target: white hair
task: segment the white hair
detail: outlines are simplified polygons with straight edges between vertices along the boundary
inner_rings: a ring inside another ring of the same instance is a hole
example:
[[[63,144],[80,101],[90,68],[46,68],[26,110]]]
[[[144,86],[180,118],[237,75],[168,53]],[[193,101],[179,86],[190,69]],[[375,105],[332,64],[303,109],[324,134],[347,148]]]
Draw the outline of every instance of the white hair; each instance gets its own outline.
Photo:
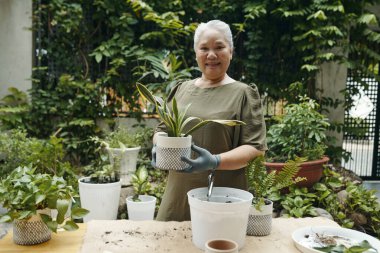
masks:
[[[208,29],[213,29],[218,31],[222,33],[223,34],[231,49],[233,50],[233,42],[232,33],[230,28],[229,25],[222,21],[218,20],[212,20],[206,23],[200,23],[195,31],[194,38],[194,50],[196,50],[196,46],[198,45],[199,41],[200,38],[203,32]]]

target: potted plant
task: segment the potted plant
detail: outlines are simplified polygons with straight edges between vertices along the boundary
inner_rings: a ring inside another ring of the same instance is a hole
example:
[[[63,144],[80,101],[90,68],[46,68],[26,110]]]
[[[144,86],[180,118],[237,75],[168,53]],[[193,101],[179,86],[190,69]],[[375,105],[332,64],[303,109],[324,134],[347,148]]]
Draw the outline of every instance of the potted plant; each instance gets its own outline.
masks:
[[[95,139],[104,145],[109,155],[109,158],[112,164],[116,156],[120,161],[120,176],[121,180],[124,185],[129,185],[131,180],[131,176],[136,170],[137,161],[139,152],[141,148],[144,144],[146,142],[147,138],[151,138],[149,131],[152,129],[146,128],[139,128],[135,130],[128,129],[128,128],[119,126],[113,131],[106,135],[104,139],[100,140],[95,137]]]
[[[307,181],[300,182],[297,186],[303,186],[310,187],[321,179],[323,171],[323,165],[329,161],[328,157],[324,156],[327,147],[326,143],[327,139],[326,133],[330,124],[327,117],[318,112],[319,105],[313,100],[307,97],[300,97],[300,103],[296,104],[289,104],[285,106],[285,113],[276,119],[278,122],[270,126],[267,133],[267,141],[269,149],[267,153],[267,162],[264,164],[271,170],[280,170],[284,167],[284,162],[288,160],[293,160],[297,157],[303,157],[307,160],[301,166],[298,176],[306,177]]]
[[[168,170],[183,170],[189,165],[181,160],[181,156],[190,158],[191,152],[191,133],[209,123],[213,122],[229,126],[234,126],[246,123],[238,120],[206,120],[195,117],[186,117],[186,113],[190,105],[185,106],[184,110],[179,110],[175,97],[172,101],[171,108],[166,101],[159,97],[153,95],[144,85],[137,83],[137,88],[141,96],[151,103],[155,105],[156,111],[160,119],[165,125],[168,133],[157,136],[156,151],[156,166],[161,169]]]
[[[78,179],[81,206],[89,210],[90,212],[83,220],[87,222],[94,219],[105,220],[115,220],[117,217],[121,187],[121,182],[118,170],[118,159],[115,159],[113,164],[110,164],[109,158],[106,154],[101,154],[99,159],[92,164],[93,165],[86,166],[85,171],[89,176]]]
[[[66,230],[76,230],[79,226],[72,220],[81,218],[89,212],[83,208],[75,207],[72,208],[70,217],[66,217],[65,215],[76,195],[74,190],[62,177],[52,176],[48,174],[35,173],[35,170],[28,167],[19,167],[14,170],[5,178],[0,181],[0,201],[8,211],[0,217],[0,222],[9,222],[13,221],[13,239],[16,244],[25,245],[31,245],[41,243],[51,239],[51,231],[56,232],[58,228],[62,228]],[[51,209],[57,209],[58,213],[54,220],[51,215]]]
[[[132,182],[134,190],[134,195],[127,197],[126,202],[128,213],[128,218],[131,220],[153,220],[155,211],[156,197],[147,194],[150,190],[151,186],[148,180],[148,172],[146,166],[142,166],[138,168],[135,174],[132,175]]]
[[[250,210],[247,231],[248,235],[264,236],[270,234],[272,225],[273,201],[276,201],[280,199],[280,190],[305,180],[305,178],[297,177],[296,176],[300,168],[300,164],[306,159],[302,158],[297,158],[294,160],[287,161],[284,165],[283,169],[279,171],[272,171],[268,173],[264,161],[264,156],[259,156],[248,163],[247,167],[248,189],[254,196]]]

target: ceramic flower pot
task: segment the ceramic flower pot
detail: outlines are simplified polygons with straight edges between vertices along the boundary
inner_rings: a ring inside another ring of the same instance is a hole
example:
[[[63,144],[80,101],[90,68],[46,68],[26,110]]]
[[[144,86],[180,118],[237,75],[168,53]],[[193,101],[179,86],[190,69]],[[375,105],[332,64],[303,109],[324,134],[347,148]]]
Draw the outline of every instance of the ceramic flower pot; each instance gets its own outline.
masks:
[[[84,217],[83,220],[85,222],[96,219],[99,220],[116,220],[118,211],[120,194],[121,190],[121,181],[110,183],[99,184],[93,183],[89,183],[89,177],[84,177],[86,178],[79,179],[79,188],[81,207],[86,209],[90,211],[89,214]]]
[[[146,195],[139,195],[139,197],[140,201],[133,201],[132,196],[131,196],[126,199],[126,203],[128,212],[128,216],[129,220],[153,220],[154,218],[156,199],[154,196]]]
[[[131,176],[136,170],[137,161],[139,152],[141,148],[142,147],[135,147],[133,148],[128,148],[124,149],[118,148],[107,148],[111,164],[113,164],[114,160],[114,158],[116,158],[120,159],[120,177],[123,185],[127,185],[131,184]]]
[[[247,230],[247,235],[258,236],[265,236],[271,234],[272,224],[273,202],[269,200],[265,200],[266,204],[262,206],[260,210],[257,210],[253,204],[250,208],[248,223]]]
[[[192,140],[191,136],[181,137],[169,137],[166,135],[157,135],[156,152],[156,167],[163,170],[183,170],[189,165],[181,160],[181,156],[184,156],[190,158],[191,154],[191,140]]]
[[[20,220],[14,220],[13,225],[13,240],[15,244],[22,245],[33,245],[42,243],[47,241],[51,239],[51,230],[47,226],[42,220],[39,214],[37,214],[28,219]],[[49,214],[49,210],[43,210],[37,212],[40,213]]]

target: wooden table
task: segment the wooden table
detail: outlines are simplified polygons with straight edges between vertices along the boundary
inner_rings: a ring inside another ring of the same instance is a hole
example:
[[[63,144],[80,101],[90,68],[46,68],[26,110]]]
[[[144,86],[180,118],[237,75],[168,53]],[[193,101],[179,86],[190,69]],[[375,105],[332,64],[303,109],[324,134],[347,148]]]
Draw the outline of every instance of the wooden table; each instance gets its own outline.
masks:
[[[86,224],[79,224],[79,230],[71,232],[62,231],[57,234],[52,233],[52,239],[47,242],[38,245],[30,246],[20,246],[13,243],[11,232],[0,240],[0,252],[3,253],[23,252],[27,253],[34,252],[43,253],[47,252],[62,253],[114,253],[129,252],[127,253],[162,252],[201,253],[203,251],[195,247],[191,240],[191,222],[169,222],[147,221],[140,222],[124,220],[118,220],[116,221],[92,221]],[[292,232],[300,227],[313,225],[338,226],[338,224],[325,218],[318,217],[316,218],[289,219],[283,218],[273,219],[273,227],[270,235],[262,237],[247,236],[244,248],[238,253],[246,253],[250,252],[261,253],[270,253],[274,252],[289,253],[300,253],[295,247],[291,238]]]

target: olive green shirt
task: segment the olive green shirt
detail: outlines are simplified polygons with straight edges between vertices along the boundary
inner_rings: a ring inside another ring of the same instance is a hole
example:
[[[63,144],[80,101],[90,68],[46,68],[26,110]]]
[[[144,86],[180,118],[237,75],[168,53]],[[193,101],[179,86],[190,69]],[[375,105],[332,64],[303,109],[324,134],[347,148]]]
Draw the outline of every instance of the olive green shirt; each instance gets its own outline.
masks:
[[[239,120],[244,121],[246,125],[232,127],[215,123],[211,123],[197,130],[191,134],[194,144],[208,150],[213,154],[223,153],[242,145],[250,145],[259,150],[263,151],[267,149],[266,142],[266,131],[259,92],[254,84],[250,86],[241,82],[235,82],[212,88],[200,88],[194,85],[195,79],[178,84],[169,95],[168,100],[170,101],[175,97],[180,110],[191,104],[187,112],[186,116],[193,116],[205,119]],[[167,221],[171,220],[176,221],[190,220],[190,212],[187,197],[187,192],[192,189],[200,187],[207,187],[208,183],[208,172],[194,173],[189,173],[174,171],[170,171],[167,184],[161,205],[156,220]],[[214,186],[232,187],[247,190],[247,182],[244,168],[241,169],[228,171],[216,171]],[[161,124],[157,127],[156,131],[165,131],[165,126]]]

